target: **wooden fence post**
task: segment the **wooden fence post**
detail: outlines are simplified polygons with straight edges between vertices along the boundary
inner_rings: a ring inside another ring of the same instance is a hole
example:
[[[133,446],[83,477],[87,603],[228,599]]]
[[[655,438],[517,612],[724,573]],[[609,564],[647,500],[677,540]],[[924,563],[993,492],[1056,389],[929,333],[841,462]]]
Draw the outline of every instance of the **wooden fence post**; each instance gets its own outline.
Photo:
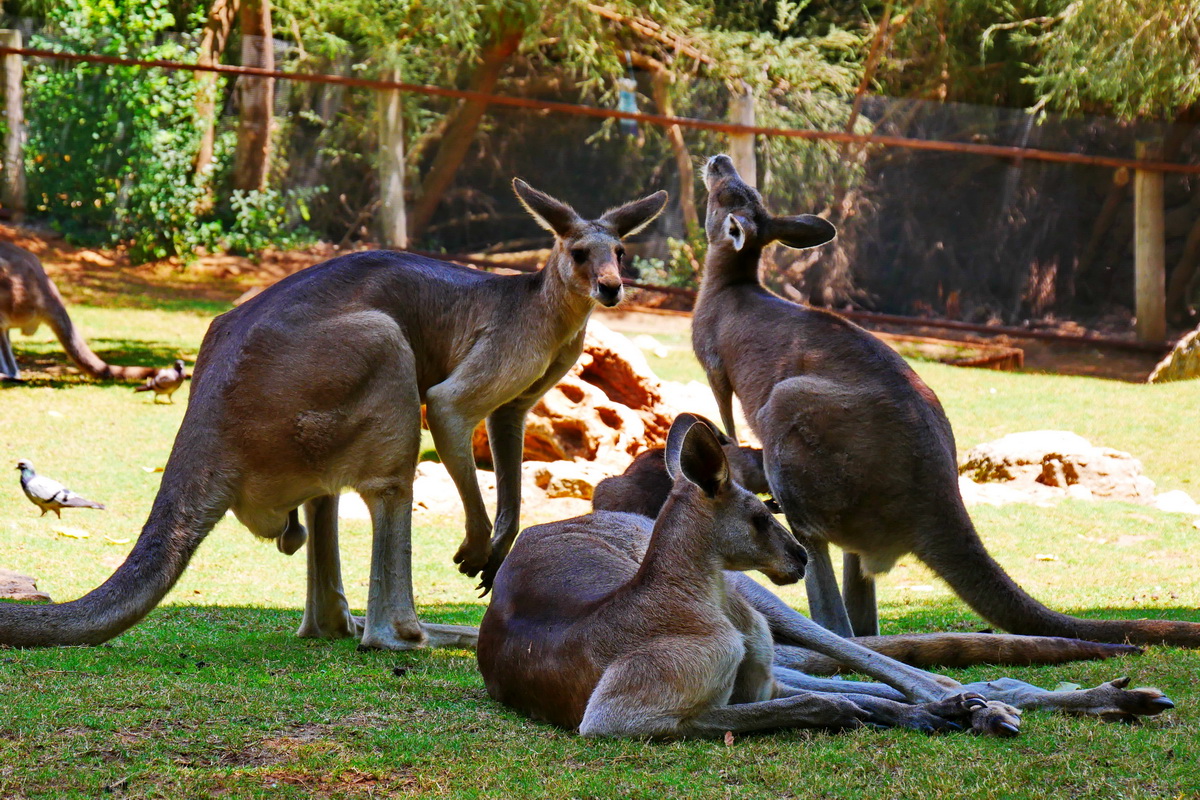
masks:
[[[1160,342],[1166,338],[1164,192],[1164,181],[1162,172],[1137,169],[1134,178],[1135,232],[1135,278],[1136,332],[1138,340]],[[1150,142],[1138,142],[1136,152],[1138,160],[1159,160],[1159,148]]]
[[[755,151],[755,136],[751,134],[730,134],[730,156],[736,169],[744,182],[753,187],[757,187]],[[730,121],[736,124],[751,126],[756,124],[754,99],[750,87],[742,81],[740,90],[735,90],[731,96],[730,107]]]
[[[380,145],[379,160],[381,237],[383,246],[389,248],[404,248],[408,246],[407,223],[404,195],[404,171],[405,163],[403,133],[403,114],[401,92],[395,89],[383,89],[378,92],[379,133]],[[394,72],[388,77],[394,81],[400,81],[400,73]]]
[[[3,164],[3,179],[0,183],[0,204],[10,212],[12,221],[18,222],[23,219],[25,211],[26,179],[24,160],[25,126],[23,111],[23,56],[9,53],[3,57],[5,113],[7,125],[4,147]],[[22,37],[19,30],[0,30],[0,45],[13,48],[22,48]]]

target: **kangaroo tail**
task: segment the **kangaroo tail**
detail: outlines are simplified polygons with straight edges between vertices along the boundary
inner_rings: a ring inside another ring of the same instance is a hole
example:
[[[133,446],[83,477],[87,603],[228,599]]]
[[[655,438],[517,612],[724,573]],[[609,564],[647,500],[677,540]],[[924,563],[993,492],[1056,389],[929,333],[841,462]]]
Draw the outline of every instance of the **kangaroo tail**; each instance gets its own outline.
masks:
[[[1200,646],[1200,624],[1167,620],[1094,620],[1077,618],[1051,610],[1031,596],[1015,583],[986,550],[964,509],[959,508],[960,515],[952,527],[922,541],[915,554],[949,584],[952,589],[978,613],[992,624],[1010,633],[1079,639],[1103,642],[1142,644],[1164,644],[1195,648]]]
[[[67,603],[32,606],[0,602],[0,645],[19,647],[61,646],[99,644],[119,634],[139,621],[155,606],[177,581],[199,544],[223,514],[228,504],[223,479],[212,469],[196,469],[177,456],[181,448],[178,442],[164,473],[162,485],[141,535],[124,562],[105,583],[83,597]]]
[[[157,373],[156,367],[122,366],[109,364],[93,352],[82,335],[70,319],[56,287],[51,283],[49,287],[53,297],[47,298],[48,304],[46,321],[53,330],[70,359],[85,373],[95,378],[125,380],[142,380]]]
[[[850,640],[908,665],[924,668],[937,667],[964,667],[983,664],[1027,666],[1037,664],[1054,664],[1084,660],[1094,660],[1141,653],[1142,649],[1131,645],[1092,642],[1068,638],[979,633],[931,633],[862,637],[855,637]],[[848,670],[835,659],[802,647],[776,645],[776,663],[813,675],[831,675]]]

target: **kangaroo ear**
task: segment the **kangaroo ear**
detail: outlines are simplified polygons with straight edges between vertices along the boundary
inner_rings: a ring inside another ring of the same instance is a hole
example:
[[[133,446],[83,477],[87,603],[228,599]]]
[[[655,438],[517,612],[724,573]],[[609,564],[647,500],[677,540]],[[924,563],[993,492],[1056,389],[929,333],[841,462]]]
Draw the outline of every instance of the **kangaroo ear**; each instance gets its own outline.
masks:
[[[712,496],[729,484],[730,474],[726,457],[714,431],[706,422],[692,414],[681,414],[674,422],[669,433],[664,458],[669,473],[673,480],[683,477],[700,487],[707,495]]]
[[[696,421],[707,425],[716,437],[718,441],[722,446],[733,443],[732,439],[726,435],[716,423],[702,415],[691,412],[688,414],[693,417]]]
[[[768,230],[768,241],[778,241],[786,246],[797,249],[811,248],[828,242],[835,238],[837,232],[833,224],[817,216],[805,215],[771,218]]]
[[[747,236],[746,229],[747,226],[745,220],[733,214],[728,214],[726,220],[726,232],[733,246],[735,251],[741,251],[745,244]]]
[[[558,236],[565,237],[575,225],[582,221],[573,208],[543,192],[535,189],[519,178],[514,178],[513,187],[518,199],[539,225]]]
[[[649,196],[608,211],[598,221],[609,224],[614,230],[619,238],[623,238],[641,231],[653,221],[665,208],[668,197],[667,192],[661,190]]]

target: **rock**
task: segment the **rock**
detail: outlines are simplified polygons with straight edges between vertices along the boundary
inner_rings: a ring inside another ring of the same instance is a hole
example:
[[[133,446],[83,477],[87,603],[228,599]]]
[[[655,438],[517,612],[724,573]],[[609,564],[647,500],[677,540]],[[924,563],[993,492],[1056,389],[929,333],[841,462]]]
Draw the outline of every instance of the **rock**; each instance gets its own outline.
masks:
[[[1183,490],[1172,490],[1155,496],[1151,503],[1157,509],[1165,512],[1191,514],[1200,513],[1200,505]]]
[[[622,471],[641,450],[663,443],[675,414],[673,409],[663,402],[660,382],[648,365],[642,352],[625,337],[612,331],[599,322],[591,321],[586,334],[583,354],[571,371],[534,406],[527,420],[524,460],[529,461],[592,461],[601,463],[614,474]],[[477,464],[492,466],[485,425],[480,425],[474,433],[473,446]]]
[[[1083,488],[1095,497],[1149,503],[1153,498],[1154,482],[1142,474],[1142,463],[1128,453],[1104,447],[1097,447],[1076,434],[1062,431],[1035,431],[1008,435],[996,441],[980,445],[966,452],[960,461],[960,473],[979,483],[1000,481],[1009,482],[1022,489],[1031,489],[1039,485],[1059,489],[1064,496],[1070,491],[1072,496],[1084,497]]]
[[[1172,350],[1153,370],[1147,380],[1150,383],[1155,383],[1200,378],[1200,327],[1180,339]]]
[[[571,497],[591,501],[596,484],[608,476],[608,471],[597,465],[584,462],[556,461],[527,463],[525,467],[526,475],[532,476],[535,485],[551,498]]]
[[[631,339],[632,343],[642,350],[650,353],[659,358],[666,358],[669,354],[669,349],[663,345],[658,340],[647,334],[639,334]]]
[[[15,600],[50,602],[51,598],[48,594],[37,589],[35,579],[31,577],[2,568],[0,568],[0,598]]]

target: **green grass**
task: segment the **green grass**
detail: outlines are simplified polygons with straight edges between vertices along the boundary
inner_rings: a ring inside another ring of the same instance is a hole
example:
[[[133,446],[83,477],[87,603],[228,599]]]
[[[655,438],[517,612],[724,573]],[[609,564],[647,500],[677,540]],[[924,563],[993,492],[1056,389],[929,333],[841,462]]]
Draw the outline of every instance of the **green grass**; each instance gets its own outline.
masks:
[[[1179,708],[1135,728],[1027,713],[1022,737],[1008,741],[871,730],[842,735],[798,731],[738,738],[730,748],[718,742],[667,743],[588,741],[522,718],[488,700],[470,652],[359,653],[352,642],[314,642],[295,638],[305,591],[303,553],[289,559],[227,518],[210,534],[174,591],[145,621],[102,647],[0,652],[0,797],[361,797],[418,794],[459,797],[1154,797],[1200,796],[1200,701],[1195,686],[1200,654],[1167,648],[1102,664],[951,671],[956,678],[975,680],[1002,673],[1051,687],[1063,679],[1087,685],[1130,673],[1139,685],[1157,685],[1175,699]],[[0,445],[10,472],[0,496],[0,566],[31,574],[59,601],[75,598],[102,582],[122,560],[145,520],[188,395],[185,385],[172,405],[156,405],[127,386],[31,373],[28,385],[0,388]],[[1200,621],[1200,534],[1190,518],[1127,504],[1070,502],[1048,507],[975,508],[974,516],[991,550],[1022,585],[1055,607],[1088,616],[1160,616]],[[921,363],[915,366],[941,396],[963,447],[1019,430],[1059,427],[1136,454],[1161,489],[1180,488],[1200,495],[1199,383],[1147,387],[1081,378],[1010,374]],[[191,361],[215,304],[181,299],[163,309],[72,307],[73,316],[107,357],[119,363],[158,363],[180,354]],[[461,536],[461,519],[418,514],[415,527],[416,593],[430,621],[477,623],[485,606],[449,559]],[[919,565],[906,559],[880,585],[884,632],[979,629],[984,624]],[[41,518],[21,494],[12,463],[20,458],[110,508]],[[366,522],[342,521],[346,590],[354,608],[365,606],[370,534]],[[658,337],[673,348],[667,359],[649,359],[657,372],[676,381],[703,378],[682,337]],[[43,329],[34,343],[17,336],[18,359],[64,363]],[[804,609],[803,590],[789,586],[782,596]]]

